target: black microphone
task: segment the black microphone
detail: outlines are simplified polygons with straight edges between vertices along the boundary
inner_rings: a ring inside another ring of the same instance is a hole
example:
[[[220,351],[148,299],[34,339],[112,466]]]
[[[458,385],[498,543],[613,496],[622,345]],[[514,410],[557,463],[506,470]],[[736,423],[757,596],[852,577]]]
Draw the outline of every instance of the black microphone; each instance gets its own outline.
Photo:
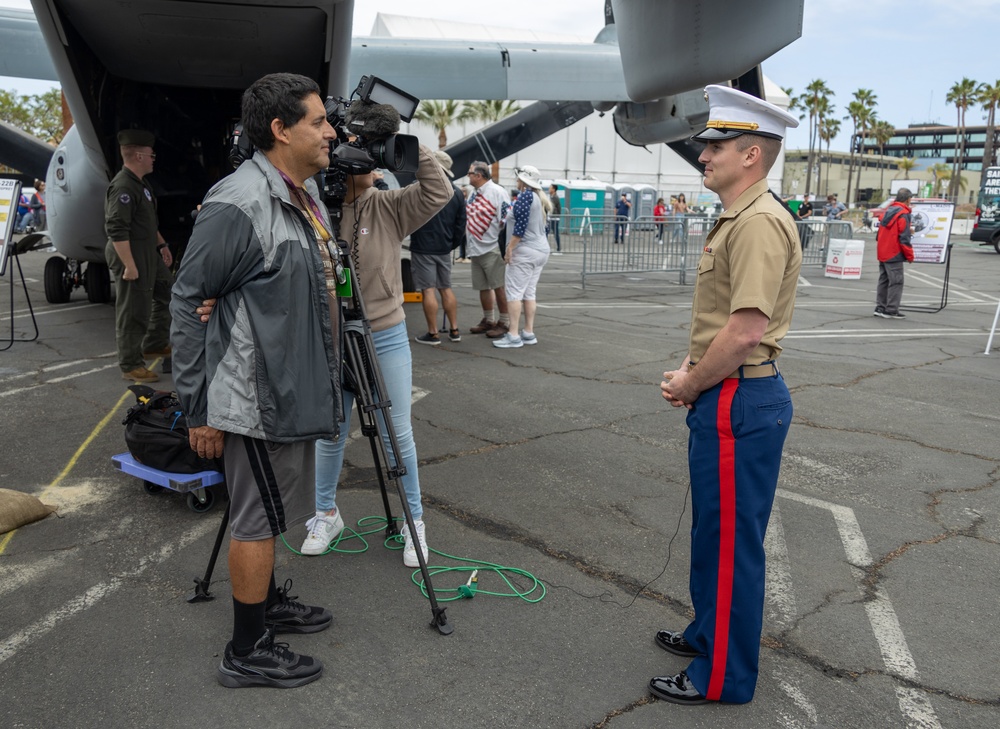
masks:
[[[346,125],[349,131],[370,141],[383,140],[397,133],[399,129],[401,119],[398,110],[390,104],[379,104],[358,100],[351,104],[346,114]]]

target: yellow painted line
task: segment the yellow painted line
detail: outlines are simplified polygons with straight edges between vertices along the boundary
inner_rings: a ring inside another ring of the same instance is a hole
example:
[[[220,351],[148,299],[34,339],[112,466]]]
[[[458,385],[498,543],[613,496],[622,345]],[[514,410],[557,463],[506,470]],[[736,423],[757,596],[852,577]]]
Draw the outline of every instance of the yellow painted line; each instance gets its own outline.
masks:
[[[41,499],[52,489],[56,487],[71,471],[87,448],[110,421],[119,413],[121,408],[128,397],[133,396],[132,392],[126,390],[114,407],[98,424],[76,451],[69,461],[53,482],[47,486],[39,497]],[[1,556],[14,535],[19,530],[15,529],[7,533],[0,542],[0,554]]]

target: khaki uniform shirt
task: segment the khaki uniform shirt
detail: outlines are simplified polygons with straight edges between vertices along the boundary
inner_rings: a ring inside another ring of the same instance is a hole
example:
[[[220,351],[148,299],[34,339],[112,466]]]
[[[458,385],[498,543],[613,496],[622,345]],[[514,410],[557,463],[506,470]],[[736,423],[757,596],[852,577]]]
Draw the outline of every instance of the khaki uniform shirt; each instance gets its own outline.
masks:
[[[791,215],[770,194],[766,180],[761,180],[742,193],[730,208],[723,213],[708,236],[699,265],[693,305],[690,341],[690,361],[697,364],[732,313],[740,309],[756,308],[765,314],[770,320],[760,343],[743,364],[754,365],[777,358],[781,350],[779,343],[790,327],[802,255],[797,230]]]

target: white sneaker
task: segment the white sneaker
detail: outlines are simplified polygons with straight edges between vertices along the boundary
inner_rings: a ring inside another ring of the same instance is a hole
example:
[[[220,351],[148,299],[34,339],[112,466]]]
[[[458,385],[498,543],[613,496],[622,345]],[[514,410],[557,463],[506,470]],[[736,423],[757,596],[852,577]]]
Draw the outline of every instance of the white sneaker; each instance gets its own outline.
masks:
[[[414,544],[410,532],[409,525],[404,524],[401,531],[404,539],[403,562],[406,567],[419,567],[419,562]],[[425,526],[422,520],[415,521],[417,535],[425,563],[428,561],[428,550],[425,535]]]
[[[493,340],[493,346],[499,348],[518,348],[523,347],[524,343],[520,336],[513,336],[507,331],[501,338]]]
[[[306,522],[306,527],[310,530],[300,550],[301,554],[313,556],[326,553],[333,541],[340,535],[345,527],[339,509],[332,515],[328,515],[324,512],[317,512],[315,516]]]

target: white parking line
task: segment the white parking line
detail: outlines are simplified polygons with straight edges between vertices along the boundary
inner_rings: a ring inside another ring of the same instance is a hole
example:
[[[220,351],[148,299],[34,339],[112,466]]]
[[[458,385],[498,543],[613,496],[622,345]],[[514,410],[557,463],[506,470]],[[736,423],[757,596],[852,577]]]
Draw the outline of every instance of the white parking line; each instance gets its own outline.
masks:
[[[0,664],[16,656],[18,652],[53,630],[63,622],[92,607],[122,586],[129,579],[139,576],[149,568],[162,563],[179,551],[217,528],[214,520],[200,523],[184,534],[173,543],[168,543],[156,551],[140,559],[137,567],[96,585],[75,597],[26,628],[12,635],[0,643]]]
[[[42,383],[3,391],[0,391],[0,398],[21,393],[30,391],[47,385],[62,382],[117,367],[117,363],[113,363],[104,366],[52,379]]]
[[[765,563],[766,576],[765,583],[766,592],[765,601],[768,607],[767,614],[768,621],[784,628],[792,624],[797,614],[789,556],[779,506],[775,501],[765,535],[764,546],[767,557]],[[796,683],[794,678],[789,677],[779,665],[773,673],[776,684],[790,697],[795,706],[808,716],[814,726],[817,722],[818,713],[814,704]],[[785,717],[785,726],[798,726],[793,717]]]
[[[885,666],[891,672],[911,681],[919,681],[919,675],[892,604],[885,590],[879,586],[875,590],[874,599],[866,601],[864,605]],[[864,577],[863,569],[872,565],[873,561],[865,539],[853,510],[846,507],[795,493],[779,488],[776,494],[783,498],[830,511],[836,524],[847,558],[859,583]],[[908,726],[923,729],[942,729],[929,700],[923,692],[906,687],[897,687],[896,692],[898,704]]]

